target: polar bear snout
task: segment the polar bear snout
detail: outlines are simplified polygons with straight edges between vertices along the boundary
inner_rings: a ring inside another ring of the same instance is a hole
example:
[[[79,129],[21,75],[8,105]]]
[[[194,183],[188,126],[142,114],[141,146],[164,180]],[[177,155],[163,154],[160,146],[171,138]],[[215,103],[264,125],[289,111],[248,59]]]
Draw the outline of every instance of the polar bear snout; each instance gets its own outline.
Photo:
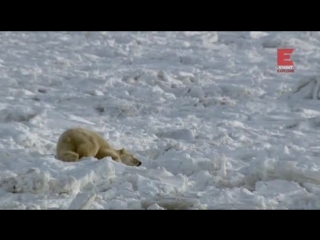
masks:
[[[141,161],[136,158],[134,158],[134,162],[135,166],[139,166],[143,163]]]
[[[143,163],[142,162],[138,160],[138,159],[133,157],[133,161],[132,162],[134,166],[139,166]]]
[[[142,162],[138,160],[139,159],[133,157],[133,165],[135,166],[139,166],[143,163]]]
[[[129,153],[126,152],[120,155],[121,162],[125,164],[125,165],[132,166],[138,166],[142,165],[142,162],[137,159],[138,158],[133,157],[133,155]]]

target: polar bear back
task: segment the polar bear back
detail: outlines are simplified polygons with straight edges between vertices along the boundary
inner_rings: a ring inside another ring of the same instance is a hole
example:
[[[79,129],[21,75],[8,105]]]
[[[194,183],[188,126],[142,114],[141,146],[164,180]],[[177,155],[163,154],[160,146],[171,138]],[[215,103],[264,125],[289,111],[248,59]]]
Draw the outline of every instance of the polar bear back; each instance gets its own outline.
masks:
[[[110,148],[109,144],[97,133],[96,132],[81,128],[71,128],[73,129],[69,129],[62,134],[59,138],[57,145],[57,154],[58,156],[60,152],[68,151],[72,151],[76,152],[79,145],[83,144],[87,145],[88,143],[98,150],[102,147],[106,147]]]

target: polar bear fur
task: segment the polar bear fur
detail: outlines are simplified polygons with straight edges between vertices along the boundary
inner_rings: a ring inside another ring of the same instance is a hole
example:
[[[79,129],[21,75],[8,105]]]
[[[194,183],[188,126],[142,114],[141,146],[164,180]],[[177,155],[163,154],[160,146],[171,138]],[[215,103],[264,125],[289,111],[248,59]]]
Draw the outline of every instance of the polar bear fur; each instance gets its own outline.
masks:
[[[117,150],[110,146],[108,142],[97,133],[93,131],[87,129],[79,128],[72,128],[62,133],[58,140],[56,151],[57,158],[63,161],[68,162],[75,162],[79,160],[84,157],[94,157],[100,160],[106,157],[111,157],[114,161],[121,162],[126,165],[131,166],[140,166],[141,162],[123,148],[119,150]]]

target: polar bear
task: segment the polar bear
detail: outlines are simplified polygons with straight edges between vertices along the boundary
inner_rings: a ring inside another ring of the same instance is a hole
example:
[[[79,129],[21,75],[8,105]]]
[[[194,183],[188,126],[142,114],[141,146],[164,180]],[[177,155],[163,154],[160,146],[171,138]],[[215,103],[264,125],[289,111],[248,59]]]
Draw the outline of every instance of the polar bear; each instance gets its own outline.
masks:
[[[105,157],[111,157],[114,161],[121,162],[129,166],[140,166],[141,162],[123,148],[119,150],[117,150],[110,146],[108,142],[97,133],[91,130],[80,128],[71,128],[62,133],[58,140],[56,148],[56,155],[58,159],[67,162],[74,162],[78,161],[83,157],[94,157],[100,160]]]

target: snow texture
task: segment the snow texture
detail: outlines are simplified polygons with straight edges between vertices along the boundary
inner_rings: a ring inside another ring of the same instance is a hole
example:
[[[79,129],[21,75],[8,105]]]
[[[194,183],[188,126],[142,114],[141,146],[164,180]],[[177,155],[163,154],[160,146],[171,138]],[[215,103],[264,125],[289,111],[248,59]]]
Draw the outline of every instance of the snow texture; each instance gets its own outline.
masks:
[[[318,71],[320,63],[320,32],[0,32],[0,209],[140,209],[155,210],[178,209],[320,209],[320,75]],[[116,148],[126,148],[142,161],[141,167],[129,167],[106,158],[99,161],[92,157],[72,164],[55,159],[55,149],[59,134],[71,127],[85,127],[97,131]],[[295,64],[295,73],[276,73],[277,48],[295,48],[291,58]]]

